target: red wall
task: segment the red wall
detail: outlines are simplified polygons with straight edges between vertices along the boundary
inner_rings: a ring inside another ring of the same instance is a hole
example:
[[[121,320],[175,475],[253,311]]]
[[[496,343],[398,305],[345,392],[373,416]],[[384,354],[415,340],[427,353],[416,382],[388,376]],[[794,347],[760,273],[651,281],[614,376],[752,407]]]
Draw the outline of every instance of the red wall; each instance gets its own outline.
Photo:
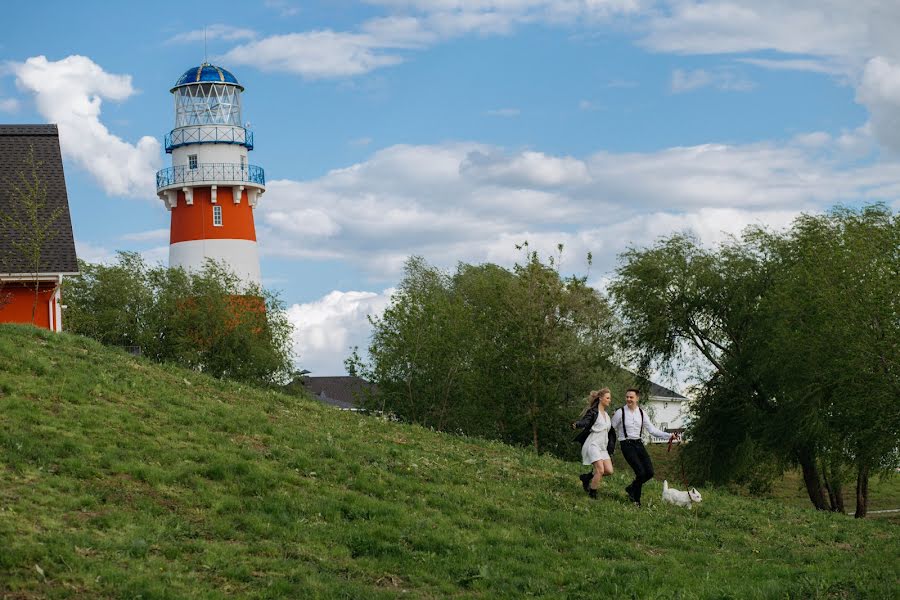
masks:
[[[0,289],[0,323],[32,323],[32,310],[34,302],[34,289],[33,284],[10,283],[6,282]],[[57,285],[53,283],[42,283],[39,289],[38,301],[35,315],[34,324],[40,328],[51,329],[49,310],[50,304],[53,303],[54,315],[55,320],[55,306],[54,295]]]
[[[247,199],[246,189],[242,194],[241,203],[235,204],[233,200],[233,192],[231,186],[219,186],[217,190],[217,205],[222,206],[222,226],[213,226],[213,205],[211,201],[211,187],[193,187],[193,205],[187,205],[182,191],[177,191],[177,205],[171,212],[170,245],[179,242],[206,239],[236,239],[256,241],[253,211]]]

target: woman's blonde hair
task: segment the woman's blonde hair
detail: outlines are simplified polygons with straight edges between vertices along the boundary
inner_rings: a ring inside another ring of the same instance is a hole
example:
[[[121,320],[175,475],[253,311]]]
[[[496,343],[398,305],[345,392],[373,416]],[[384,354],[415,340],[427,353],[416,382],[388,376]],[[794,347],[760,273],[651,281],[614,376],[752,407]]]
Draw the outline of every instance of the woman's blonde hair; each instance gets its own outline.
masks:
[[[581,414],[582,418],[592,407],[599,405],[600,399],[606,394],[611,392],[607,386],[598,390],[592,390],[588,396],[586,405],[584,409]]]

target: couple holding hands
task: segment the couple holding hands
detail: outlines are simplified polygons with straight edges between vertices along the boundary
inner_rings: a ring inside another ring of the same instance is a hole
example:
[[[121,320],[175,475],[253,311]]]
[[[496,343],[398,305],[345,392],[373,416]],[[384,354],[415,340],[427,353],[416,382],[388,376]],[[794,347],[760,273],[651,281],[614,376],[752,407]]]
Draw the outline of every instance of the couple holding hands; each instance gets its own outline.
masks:
[[[642,485],[653,477],[654,473],[651,459],[641,439],[645,428],[654,437],[670,440],[676,436],[658,429],[639,406],[640,392],[637,388],[628,388],[625,397],[626,404],[611,416],[606,413],[611,401],[611,393],[608,387],[590,393],[587,406],[578,421],[572,424],[572,429],[583,429],[574,439],[582,443],[582,460],[584,465],[593,465],[592,472],[580,476],[583,487],[590,497],[596,499],[598,487],[604,475],[611,475],[614,471],[611,456],[617,439],[621,447],[624,458],[634,472],[635,480],[624,489],[632,502],[640,507]]]

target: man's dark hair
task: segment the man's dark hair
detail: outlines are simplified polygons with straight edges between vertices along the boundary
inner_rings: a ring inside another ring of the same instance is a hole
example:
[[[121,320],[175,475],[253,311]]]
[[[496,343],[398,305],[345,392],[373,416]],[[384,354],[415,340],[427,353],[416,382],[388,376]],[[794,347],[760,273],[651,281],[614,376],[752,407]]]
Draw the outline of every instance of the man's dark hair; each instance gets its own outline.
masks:
[[[634,392],[639,398],[641,395],[641,393],[639,389],[637,388],[631,387],[626,390],[626,394],[629,392]]]

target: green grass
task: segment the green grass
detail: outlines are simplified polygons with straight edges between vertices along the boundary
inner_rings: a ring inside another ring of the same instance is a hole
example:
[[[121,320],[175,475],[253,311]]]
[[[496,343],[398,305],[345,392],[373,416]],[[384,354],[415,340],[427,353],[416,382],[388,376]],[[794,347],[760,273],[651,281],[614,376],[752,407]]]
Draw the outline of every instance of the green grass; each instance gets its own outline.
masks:
[[[870,479],[868,509],[870,513],[868,518],[888,520],[892,521],[896,524],[900,524],[900,513],[876,513],[872,511],[895,509],[900,509],[900,477],[894,475],[890,476],[877,476]],[[774,482],[772,490],[769,496],[795,506],[811,506],[801,475],[799,471],[791,471],[782,478]],[[849,512],[854,512],[856,507],[855,488],[855,481],[851,480],[846,485],[844,492],[845,509]]]
[[[485,598],[896,598],[900,546],[894,525],[795,508],[774,500],[755,500],[705,488],[703,505],[692,512],[658,503],[659,484],[649,483],[643,510],[627,504],[622,488],[628,480],[623,471],[605,481],[599,502],[588,501],[576,480],[580,465],[481,440],[451,436],[335,410],[312,401],[222,382],[172,367],[160,367],[78,337],[51,334],[6,325],[0,328],[0,598]]]
[[[773,482],[772,489],[765,497],[778,500],[789,505],[807,509],[812,507],[799,470],[792,470]],[[900,509],[900,476],[894,475],[872,477],[869,481],[869,511]],[[674,444],[670,452],[667,444],[653,444],[648,446],[653,461],[657,479],[667,478],[671,483],[680,489],[684,489],[680,459],[678,454],[679,446]],[[855,493],[855,481],[851,480],[846,485],[844,492],[845,510],[851,514],[856,508]],[[900,525],[900,513],[878,513],[870,512],[869,518],[890,521]],[[618,453],[613,461],[617,469],[628,469],[627,465]],[[744,487],[735,487],[733,491],[750,498],[750,493]]]

